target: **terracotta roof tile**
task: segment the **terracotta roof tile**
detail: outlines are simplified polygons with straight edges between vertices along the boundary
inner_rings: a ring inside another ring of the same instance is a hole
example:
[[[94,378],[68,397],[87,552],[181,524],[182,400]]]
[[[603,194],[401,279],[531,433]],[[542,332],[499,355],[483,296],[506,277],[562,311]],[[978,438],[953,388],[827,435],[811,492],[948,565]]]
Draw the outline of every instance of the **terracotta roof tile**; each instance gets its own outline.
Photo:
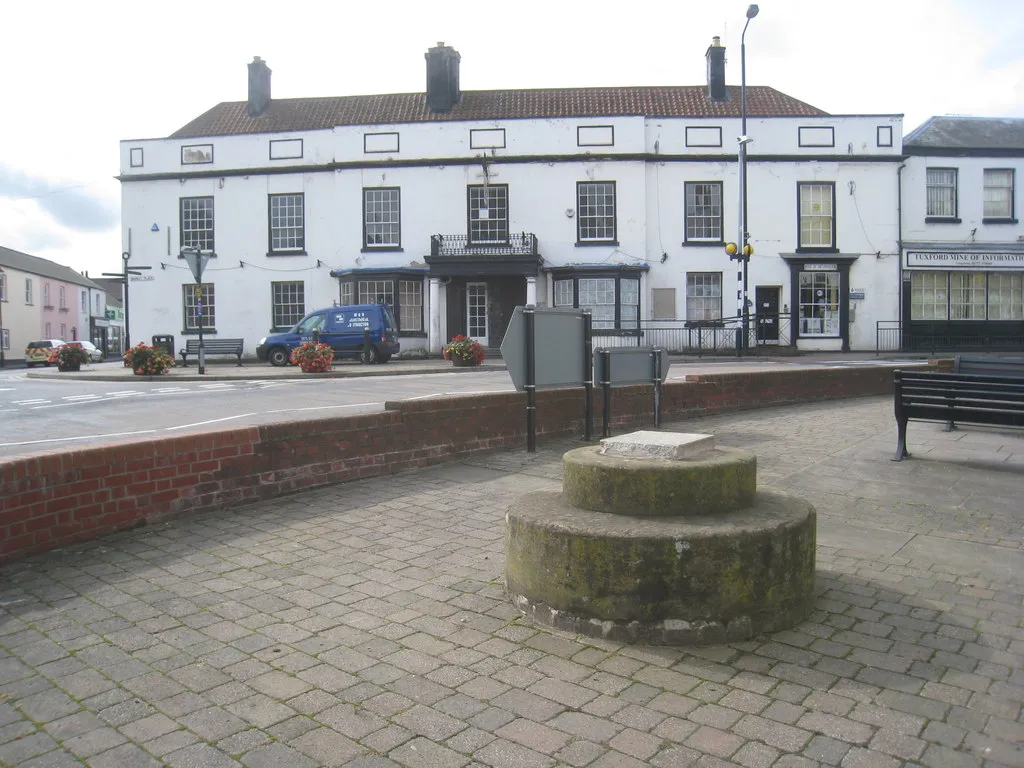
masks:
[[[637,87],[464,91],[460,102],[449,113],[431,113],[426,110],[424,93],[287,99],[273,100],[264,115],[255,118],[247,116],[247,102],[225,102],[217,105],[172,134],[169,138],[194,138],[211,136],[328,129],[340,125],[372,125],[400,123],[569,117],[587,118],[641,115],[652,118],[707,117],[739,117],[739,86],[729,86],[729,100],[722,102],[709,101],[705,86],[667,86],[663,87]],[[823,116],[826,112],[766,86],[747,86],[747,114],[752,117]]]

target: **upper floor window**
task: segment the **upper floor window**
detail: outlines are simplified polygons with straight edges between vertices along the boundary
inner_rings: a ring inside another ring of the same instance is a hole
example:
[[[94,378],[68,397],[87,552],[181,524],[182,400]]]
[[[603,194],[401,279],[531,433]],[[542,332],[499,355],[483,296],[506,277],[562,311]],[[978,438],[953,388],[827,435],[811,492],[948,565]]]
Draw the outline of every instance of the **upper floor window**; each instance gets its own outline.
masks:
[[[0,271],[0,301],[7,301],[6,284],[6,274]]]
[[[83,313],[88,311],[88,295],[87,291],[81,291],[81,309]]]
[[[722,182],[686,182],[685,187],[685,238],[687,242],[709,242],[718,243],[722,242]]]
[[[62,285],[58,287],[59,297],[58,295],[59,309],[66,309],[66,290],[65,286]]]
[[[32,280],[26,277],[24,286],[25,290],[24,296],[26,305],[33,305],[33,287]]]
[[[303,251],[304,247],[304,194],[275,194],[269,195],[269,225],[270,239],[269,248],[271,253]]]
[[[48,282],[44,282],[43,289],[43,304],[44,308],[51,307],[51,298],[50,285]]]
[[[984,169],[984,200],[983,217],[995,219],[1012,219],[1014,215],[1014,171],[1010,169]]]
[[[472,185],[467,188],[468,210],[468,239],[471,244],[487,244],[508,243],[509,236],[508,185]]]
[[[927,174],[926,197],[927,195],[926,217],[948,218],[952,219],[957,217],[957,169],[949,168],[927,168]]]
[[[197,248],[203,251],[214,251],[214,197],[180,198],[180,222],[181,248]]]
[[[798,186],[799,194],[799,244],[800,248],[823,249],[834,249],[836,245],[834,196],[835,188],[833,183],[819,183],[799,182]]]
[[[613,180],[604,182],[577,182],[577,222],[579,243],[614,243],[616,239],[616,184]]]
[[[396,188],[364,188],[363,194],[364,230],[364,248],[399,248],[401,244],[401,230],[400,189]]]

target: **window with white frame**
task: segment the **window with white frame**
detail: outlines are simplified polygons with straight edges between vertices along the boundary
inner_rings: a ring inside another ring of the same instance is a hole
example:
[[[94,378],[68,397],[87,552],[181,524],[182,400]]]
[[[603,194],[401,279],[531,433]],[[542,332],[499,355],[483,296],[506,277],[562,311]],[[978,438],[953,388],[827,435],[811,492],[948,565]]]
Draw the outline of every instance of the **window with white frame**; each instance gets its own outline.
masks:
[[[926,172],[926,217],[955,218],[957,214],[957,168],[928,168]]]
[[[590,310],[594,329],[636,330],[639,326],[639,279],[635,277],[609,276],[580,276],[555,279],[554,283],[555,305]]]
[[[616,238],[616,184],[613,180],[601,182],[577,182],[577,219],[579,243],[593,243],[614,242]]]
[[[395,307],[394,286],[394,281],[381,279],[379,280],[362,280],[358,282],[358,304],[385,304],[392,307]]]
[[[50,322],[46,322],[44,326],[44,335],[47,339],[52,337],[52,326]]]
[[[687,242],[722,242],[722,182],[686,182],[685,187],[685,238]]]
[[[799,192],[799,247],[804,248],[827,248],[831,249],[835,247],[835,234],[834,183],[817,183],[799,182],[798,186]]]
[[[423,313],[423,278],[406,279],[399,272],[390,276],[371,279],[359,279],[353,276],[340,282],[340,305],[385,303],[392,309],[399,326],[399,333],[421,334],[424,328]]]
[[[407,331],[422,331],[422,321],[423,285],[421,280],[401,280],[399,284],[398,320],[400,329]]]
[[[508,185],[470,185],[467,189],[469,231],[468,237],[470,244],[507,243],[509,236]]]
[[[67,338],[67,326],[63,322],[60,326],[60,336],[59,338],[63,340]]]
[[[840,314],[839,310],[840,276],[838,271],[811,271],[799,273],[799,332],[801,336],[813,336],[836,337],[840,336]]]
[[[180,243],[182,248],[197,248],[203,251],[214,251],[214,200],[212,196],[204,197],[180,198]]]
[[[201,327],[206,329],[215,327],[215,293],[213,284],[183,284],[184,330],[189,331],[197,331]]]
[[[33,305],[33,284],[31,279],[27,278],[26,277],[24,285],[25,290],[24,295],[26,305]]]
[[[341,282],[339,288],[339,304],[343,306],[352,305],[356,303],[354,299],[354,283],[350,282]]]
[[[987,303],[986,296],[986,274],[982,272],[955,272],[950,274],[950,288],[949,292],[950,304],[949,320],[985,320]]]
[[[88,311],[88,291],[81,291],[81,310],[83,313]]]
[[[988,320],[1024,320],[1024,278],[1021,274],[1003,273],[989,273],[988,290]]]
[[[48,308],[52,306],[51,303],[51,299],[50,282],[44,282],[43,287],[43,304],[44,308]]]
[[[101,295],[97,293],[95,296],[95,310],[94,314],[99,317],[103,315],[101,303],[102,299]]]
[[[58,305],[60,309],[67,309],[66,302],[66,290],[65,286],[61,285],[58,288]]]
[[[0,270],[0,301],[7,301],[6,280],[6,274]]]
[[[718,320],[722,318],[722,273],[687,273],[686,300],[686,321],[691,322]]]
[[[1014,198],[1014,169],[984,169],[984,190],[983,217],[997,219],[1012,219],[1014,214],[1013,202]]]
[[[934,272],[916,271],[911,273],[911,320],[948,320],[948,272]]]
[[[272,254],[302,252],[304,248],[304,194],[268,194],[269,214],[269,249]]]
[[[364,188],[363,193],[364,231],[364,248],[370,249],[379,248],[399,248],[401,244],[400,188]]]
[[[305,314],[304,285],[302,281],[271,282],[272,296],[272,327],[276,329],[289,329],[299,322]]]

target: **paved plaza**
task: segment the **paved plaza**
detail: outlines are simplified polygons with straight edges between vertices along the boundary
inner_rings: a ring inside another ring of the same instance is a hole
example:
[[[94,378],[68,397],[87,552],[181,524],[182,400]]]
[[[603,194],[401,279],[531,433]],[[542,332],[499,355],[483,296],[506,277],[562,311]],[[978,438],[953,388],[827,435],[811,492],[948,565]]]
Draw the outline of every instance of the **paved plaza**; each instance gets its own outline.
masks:
[[[135,530],[0,567],[0,766],[33,766],[410,766],[594,766],[852,768],[1024,766],[1024,433],[966,427],[946,434],[938,424],[910,423],[908,444],[915,458],[892,463],[896,441],[891,396],[764,410],[678,422],[667,428],[714,434],[718,444],[757,453],[760,487],[806,497],[818,508],[817,605],[809,620],[787,631],[741,643],[695,649],[627,646],[532,626],[505,599],[502,586],[504,512],[523,491],[561,487],[560,455],[580,443],[542,441],[537,454],[509,451],[420,471],[340,485]]]

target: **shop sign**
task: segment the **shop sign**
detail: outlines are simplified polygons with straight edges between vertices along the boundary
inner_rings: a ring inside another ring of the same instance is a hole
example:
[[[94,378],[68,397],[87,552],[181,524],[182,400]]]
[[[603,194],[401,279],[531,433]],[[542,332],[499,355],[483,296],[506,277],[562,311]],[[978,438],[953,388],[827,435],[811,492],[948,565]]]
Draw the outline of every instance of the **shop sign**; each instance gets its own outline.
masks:
[[[807,263],[801,266],[803,271],[838,271],[838,265],[834,263]]]
[[[849,294],[849,300],[865,300],[865,289],[850,289]]]
[[[926,267],[946,269],[955,269],[959,268],[972,269],[983,267],[992,268],[1013,268],[1024,269],[1024,253],[932,252],[925,252],[907,251],[907,267]]]

